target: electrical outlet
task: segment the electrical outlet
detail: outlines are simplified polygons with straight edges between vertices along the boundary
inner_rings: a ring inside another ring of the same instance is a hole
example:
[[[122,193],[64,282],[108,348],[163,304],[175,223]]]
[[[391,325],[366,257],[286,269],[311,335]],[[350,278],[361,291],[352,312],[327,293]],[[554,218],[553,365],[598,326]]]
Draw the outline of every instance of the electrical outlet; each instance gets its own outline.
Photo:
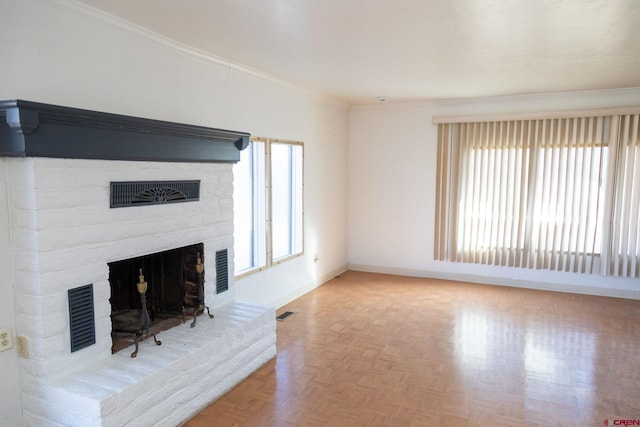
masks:
[[[17,345],[18,355],[23,358],[27,359],[29,358],[29,354],[27,338],[24,336],[17,336]]]
[[[13,346],[11,332],[10,327],[2,327],[4,328],[0,328],[0,352],[8,350],[12,348]]]

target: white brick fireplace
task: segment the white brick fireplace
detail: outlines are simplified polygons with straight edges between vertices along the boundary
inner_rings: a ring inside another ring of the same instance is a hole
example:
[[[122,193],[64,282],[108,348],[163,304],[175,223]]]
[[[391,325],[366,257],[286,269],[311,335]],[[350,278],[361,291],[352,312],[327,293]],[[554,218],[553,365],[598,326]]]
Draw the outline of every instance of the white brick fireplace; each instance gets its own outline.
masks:
[[[20,360],[24,425],[79,426],[178,425],[231,388],[275,355],[275,317],[273,309],[235,302],[232,273],[228,291],[216,294],[214,253],[227,248],[231,261],[233,252],[233,200],[232,165],[228,162],[193,162],[102,160],[29,157],[21,158],[3,158],[8,199],[8,211],[16,305],[16,333],[28,340],[29,357]],[[164,251],[197,243],[204,244],[205,299],[215,317],[200,316],[194,329],[188,322],[158,334],[163,345],[156,346],[151,338],[141,342],[138,357],[130,358],[132,347],[111,355],[110,287],[108,262]],[[199,201],[113,209],[109,205],[110,181],[201,180]],[[68,290],[93,283],[96,343],[71,353]]]

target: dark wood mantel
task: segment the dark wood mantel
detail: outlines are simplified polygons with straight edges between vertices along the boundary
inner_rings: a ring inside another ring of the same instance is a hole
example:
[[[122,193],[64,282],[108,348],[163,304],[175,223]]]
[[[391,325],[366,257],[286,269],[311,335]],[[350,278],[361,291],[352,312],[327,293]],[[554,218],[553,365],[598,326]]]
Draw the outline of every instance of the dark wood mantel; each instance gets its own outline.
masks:
[[[19,100],[0,101],[0,157],[37,157],[171,162],[237,162],[240,157],[240,151],[248,145],[250,134],[246,133],[149,119],[114,114]]]

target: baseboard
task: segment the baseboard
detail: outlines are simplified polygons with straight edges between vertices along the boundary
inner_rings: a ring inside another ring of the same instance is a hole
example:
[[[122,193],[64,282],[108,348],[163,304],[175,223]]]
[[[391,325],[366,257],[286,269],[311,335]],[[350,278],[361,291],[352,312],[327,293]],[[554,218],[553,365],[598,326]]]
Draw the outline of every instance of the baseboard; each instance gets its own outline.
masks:
[[[349,270],[347,265],[344,265],[339,268],[335,269],[317,279],[317,286],[320,286],[324,284],[342,274]]]
[[[316,282],[309,283],[305,286],[297,289],[296,291],[286,295],[284,297],[280,298],[272,304],[278,309],[311,291],[324,284],[331,280],[337,276],[347,271],[349,266],[344,265],[327,273],[317,278]]]
[[[359,264],[348,264],[348,270],[376,273],[388,274],[412,277],[416,277],[449,280],[454,280],[482,284],[516,287],[521,288],[551,291],[631,299],[640,300],[640,290],[632,290],[581,285],[574,285],[562,283],[554,283],[499,277],[492,277],[461,273],[455,273],[436,271],[396,268]]]

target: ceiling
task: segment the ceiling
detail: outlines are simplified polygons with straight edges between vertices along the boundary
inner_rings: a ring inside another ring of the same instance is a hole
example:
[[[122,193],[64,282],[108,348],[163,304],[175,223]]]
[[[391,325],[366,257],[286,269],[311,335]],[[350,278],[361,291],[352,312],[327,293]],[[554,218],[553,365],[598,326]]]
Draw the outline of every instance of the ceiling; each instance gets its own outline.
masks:
[[[180,0],[80,0],[85,3],[228,61],[246,66],[353,104],[373,103],[381,95],[392,101],[408,101],[634,87],[640,87],[640,0]]]

